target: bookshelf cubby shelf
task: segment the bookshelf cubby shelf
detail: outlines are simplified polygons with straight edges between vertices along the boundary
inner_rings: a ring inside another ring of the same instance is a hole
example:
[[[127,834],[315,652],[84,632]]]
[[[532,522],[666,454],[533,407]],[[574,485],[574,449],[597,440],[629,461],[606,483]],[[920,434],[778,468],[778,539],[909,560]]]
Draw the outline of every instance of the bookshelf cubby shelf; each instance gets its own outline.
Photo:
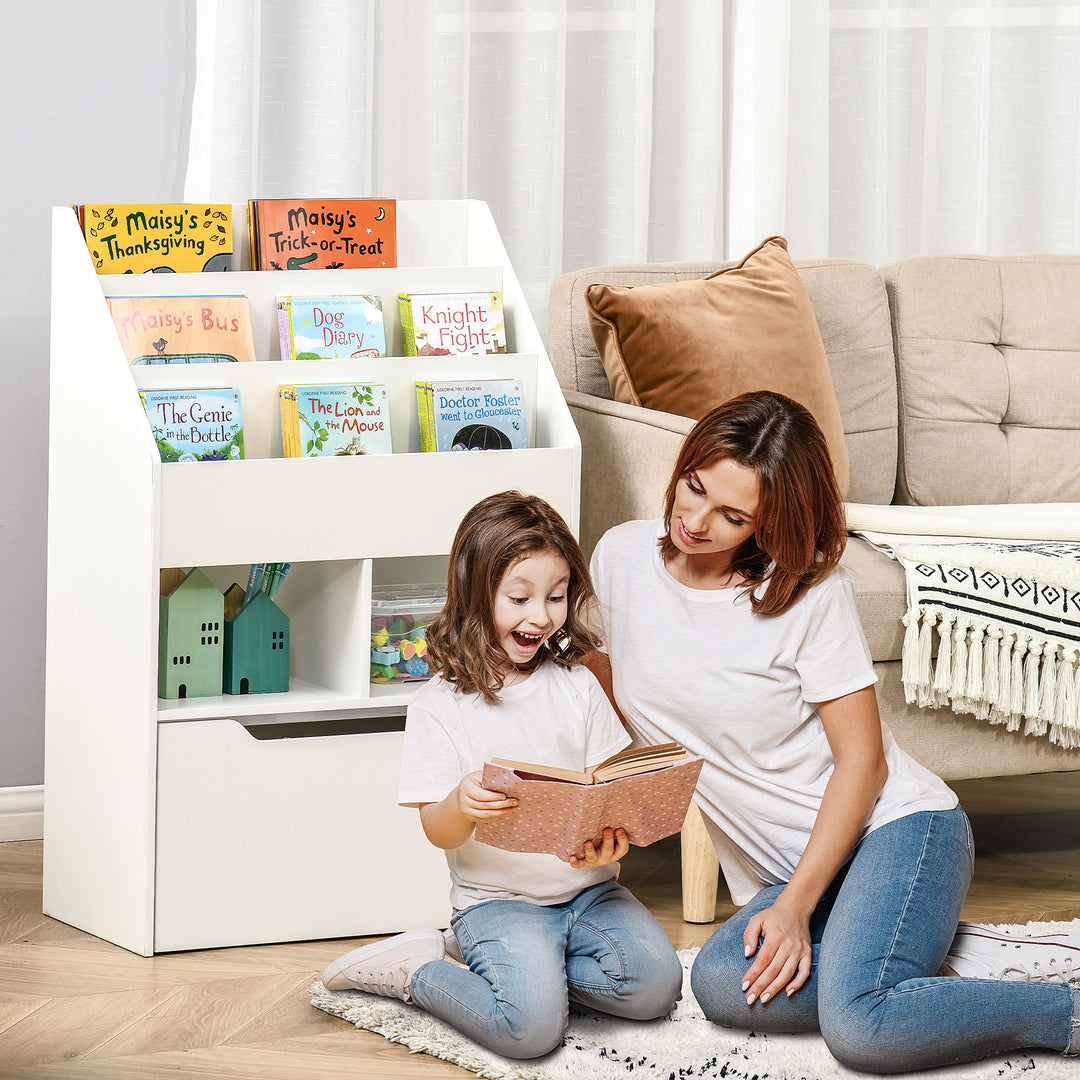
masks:
[[[395,806],[401,716],[412,693],[408,684],[373,685],[367,678],[372,584],[439,580],[456,524],[468,506],[491,492],[515,487],[547,497],[577,530],[581,446],[539,334],[486,204],[462,200],[398,202],[398,266],[391,269],[97,276],[70,208],[54,209],[53,236],[46,706],[45,913],[143,955],[172,950],[381,933],[447,921],[447,878],[443,856],[423,839],[416,812]],[[157,699],[157,585],[163,568],[198,566],[223,590],[255,561],[289,561],[293,566],[277,600],[290,617],[292,671],[288,693],[166,701]],[[216,293],[249,295],[258,361],[217,370],[207,365],[127,368],[104,297]],[[394,454],[362,458],[282,459],[276,386],[295,376],[300,363],[305,381],[361,379],[389,384]],[[419,454],[412,386],[416,379],[511,377],[524,383],[532,450],[463,454]],[[280,362],[273,298],[282,293],[361,293],[383,296],[389,357],[373,360]],[[243,402],[246,461],[161,464],[137,392],[138,388],[238,385]],[[395,301],[398,291],[468,291],[502,289],[511,353],[497,356],[403,358]]]

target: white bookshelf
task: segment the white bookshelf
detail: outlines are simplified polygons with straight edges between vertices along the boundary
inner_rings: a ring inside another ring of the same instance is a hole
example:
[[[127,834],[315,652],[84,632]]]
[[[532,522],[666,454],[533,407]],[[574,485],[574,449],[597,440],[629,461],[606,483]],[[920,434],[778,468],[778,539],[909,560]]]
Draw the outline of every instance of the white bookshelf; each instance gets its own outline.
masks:
[[[416,925],[445,925],[449,913],[446,861],[422,836],[417,813],[396,807],[401,718],[413,690],[406,684],[370,684],[368,664],[372,584],[441,580],[454,529],[467,508],[488,493],[512,487],[542,495],[578,529],[580,441],[487,205],[467,200],[398,202],[398,267],[388,269],[97,276],[70,208],[54,209],[46,690],[45,913],[143,955],[170,950],[395,932]],[[288,693],[159,700],[156,692],[159,573],[162,568],[200,566],[221,589],[240,581],[254,561],[288,561],[293,565],[278,598],[291,620],[291,675]],[[279,360],[274,296],[289,293],[373,293],[383,297],[389,358],[301,362],[305,381],[377,380],[389,386],[394,454],[359,458],[282,459],[276,386],[296,376],[297,364]],[[112,295],[194,295],[240,292],[250,297],[257,359],[255,364],[128,367],[104,299]],[[412,386],[417,378],[517,377],[525,387],[531,450],[461,454],[419,454]],[[139,388],[235,384],[242,393],[246,461],[161,464],[137,392]],[[396,304],[397,291],[468,291],[502,289],[510,353],[501,356],[403,358]],[[243,207],[235,207],[235,247],[243,247]]]

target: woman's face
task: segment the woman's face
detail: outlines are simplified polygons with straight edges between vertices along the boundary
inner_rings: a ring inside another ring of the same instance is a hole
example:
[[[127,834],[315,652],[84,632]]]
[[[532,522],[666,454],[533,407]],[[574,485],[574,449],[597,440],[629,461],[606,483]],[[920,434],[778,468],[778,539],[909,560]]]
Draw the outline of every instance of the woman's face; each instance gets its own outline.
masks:
[[[719,555],[733,552],[754,534],[760,496],[759,483],[756,473],[728,458],[721,458],[682,477],[677,484],[671,515],[670,539],[678,550],[688,555]]]

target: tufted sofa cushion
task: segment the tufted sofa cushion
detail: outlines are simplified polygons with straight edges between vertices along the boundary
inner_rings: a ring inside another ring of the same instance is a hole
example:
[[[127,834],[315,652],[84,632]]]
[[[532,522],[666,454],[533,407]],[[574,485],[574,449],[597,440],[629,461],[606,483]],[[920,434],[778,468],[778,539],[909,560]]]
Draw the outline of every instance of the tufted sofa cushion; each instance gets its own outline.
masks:
[[[896,502],[921,505],[1077,501],[1080,493],[1080,256],[911,257],[882,269],[890,301],[896,347],[899,400],[899,454]]]
[[[878,269],[867,263],[837,259],[794,259],[794,265],[807,288],[822,337],[840,410],[850,463],[850,485],[847,498],[854,502],[889,504],[893,499],[897,446],[897,400],[891,331],[886,295]],[[597,266],[561,275],[552,285],[549,309],[548,341],[550,358],[562,389],[611,400],[612,393],[592,335],[585,296],[589,284],[633,286],[699,279],[734,264],[730,262],[679,262]]]

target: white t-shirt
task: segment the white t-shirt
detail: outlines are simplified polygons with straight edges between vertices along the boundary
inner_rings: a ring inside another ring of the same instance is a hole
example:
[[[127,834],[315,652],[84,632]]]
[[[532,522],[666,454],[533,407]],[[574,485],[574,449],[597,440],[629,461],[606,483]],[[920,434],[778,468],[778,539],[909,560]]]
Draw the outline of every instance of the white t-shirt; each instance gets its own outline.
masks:
[[[834,762],[815,704],[849,694],[877,681],[846,573],[838,569],[809,590],[784,614],[771,617],[755,616],[742,589],[700,590],[681,585],[664,567],[656,540],[664,533],[663,521],[633,521],[611,529],[599,542],[591,562],[607,651],[612,661],[614,692],[621,711],[641,738],[651,743],[672,739],[705,759],[695,798],[706,818],[734,903],[745,904],[763,886],[787,883],[806,847]],[[958,799],[943,781],[899,749],[887,727],[881,725],[889,774],[863,834],[915,811],[953,808]]]
[[[591,768],[628,745],[631,740],[595,677],[583,665],[568,669],[546,661],[523,682],[503,689],[498,704],[487,704],[480,695],[455,693],[452,684],[437,676],[419,690],[408,706],[398,798],[400,805],[412,806],[441,800],[469,773],[480,770],[492,756],[577,770]],[[506,898],[547,905],[565,902],[584,889],[618,876],[618,863],[602,867],[574,869],[553,855],[510,852],[470,840],[445,852],[451,876],[451,905],[460,910],[487,899]]]

